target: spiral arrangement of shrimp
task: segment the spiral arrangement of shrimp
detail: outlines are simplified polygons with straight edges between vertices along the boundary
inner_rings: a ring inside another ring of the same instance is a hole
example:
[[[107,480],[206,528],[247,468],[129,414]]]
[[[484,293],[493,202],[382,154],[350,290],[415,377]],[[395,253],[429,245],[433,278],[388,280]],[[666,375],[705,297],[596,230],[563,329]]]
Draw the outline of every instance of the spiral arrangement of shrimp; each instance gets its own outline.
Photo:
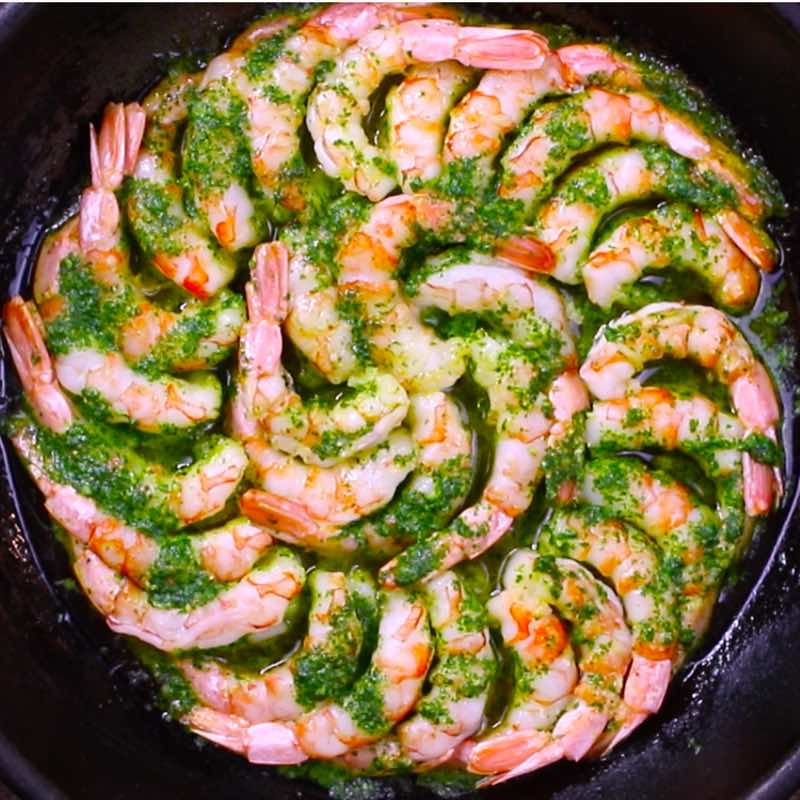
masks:
[[[490,785],[565,759],[605,753],[660,707],[672,676],[705,631],[723,580],[781,491],[780,408],[770,376],[734,316],[751,309],[777,252],[763,226],[777,204],[740,155],[651,90],[642,64],[598,43],[553,48],[534,30],[464,25],[449,7],[345,4],[270,17],[255,23],[199,73],[173,72],[140,104],[110,105],[90,138],[92,174],[76,215],[44,241],[36,267],[32,300],[12,299],[4,308],[4,331],[26,398],[7,424],[10,436],[71,546],[77,580],[111,628],[160,650],[159,672],[182,690],[172,710],[192,731],[259,764],[294,765],[321,759],[365,775],[458,766]],[[664,359],[694,362],[727,399],[642,378],[643,369]],[[691,275],[712,305],[654,302],[650,273]],[[711,500],[641,454],[679,450],[715,488]]]

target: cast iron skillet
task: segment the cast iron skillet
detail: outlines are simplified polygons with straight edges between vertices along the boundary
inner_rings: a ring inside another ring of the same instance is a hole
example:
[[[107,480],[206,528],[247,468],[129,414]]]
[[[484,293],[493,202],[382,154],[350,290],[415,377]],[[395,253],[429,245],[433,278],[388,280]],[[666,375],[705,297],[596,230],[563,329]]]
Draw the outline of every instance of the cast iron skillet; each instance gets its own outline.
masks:
[[[36,798],[216,798],[311,798],[325,795],[318,787],[287,781],[211,746],[201,747],[177,725],[164,722],[154,707],[147,677],[69,583],[68,562],[52,537],[38,496],[13,455],[4,450],[0,470],[0,774],[21,796]],[[785,507],[750,551],[741,577],[718,612],[705,647],[674,682],[663,709],[610,758],[599,763],[557,766],[486,795],[499,798],[520,795],[560,798],[785,798],[800,785],[800,585],[800,556],[795,527],[796,481],[790,468]],[[27,285],[30,257],[43,230],[70,209],[87,170],[86,130],[109,99],[136,99],[158,75],[168,56],[189,50],[215,51],[260,10],[250,4],[210,6],[14,7],[0,8],[0,107],[3,120],[0,157],[0,280],[9,296]],[[759,147],[794,207],[800,204],[800,107],[800,11],[766,6],[661,5],[546,6],[545,16],[599,35],[619,34],[683,66],[734,120],[747,141]],[[794,288],[793,259],[799,240],[796,210],[779,232],[790,282]],[[486,9],[504,21],[530,20],[536,7],[507,4]],[[12,402],[18,387],[3,357],[2,403]],[[412,797],[410,786],[400,781],[380,796]],[[798,433],[790,419],[786,433],[791,455]],[[800,332],[796,307],[786,325]]]

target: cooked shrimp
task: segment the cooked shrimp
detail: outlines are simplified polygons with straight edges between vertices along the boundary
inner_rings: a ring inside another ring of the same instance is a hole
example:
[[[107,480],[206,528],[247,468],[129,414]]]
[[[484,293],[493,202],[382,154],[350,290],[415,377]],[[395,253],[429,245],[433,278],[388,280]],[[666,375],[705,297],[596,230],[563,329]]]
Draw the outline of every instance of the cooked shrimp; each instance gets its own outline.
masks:
[[[546,346],[557,352],[549,354],[568,358],[574,354],[565,307],[562,297],[555,289],[496,258],[480,253],[471,253],[461,261],[453,263],[453,256],[446,252],[439,257],[429,260],[425,268],[426,278],[415,286],[414,305],[421,308],[433,306],[452,314],[463,313],[487,314],[516,341],[528,347]],[[562,339],[560,347],[548,341],[555,338]],[[436,264],[440,258],[444,266],[437,272]]]
[[[758,270],[727,235],[723,229],[709,214],[696,211],[682,204],[661,205],[651,213],[625,221],[598,247],[593,250],[582,268],[582,275],[589,299],[603,308],[609,308],[616,302],[625,302],[627,288],[639,278],[645,269],[659,269],[673,267],[692,271],[700,278],[717,304],[735,311],[751,307],[759,291],[760,279]]]
[[[257,247],[255,253],[252,279],[246,288],[249,312],[249,321],[242,339],[240,363],[246,385],[245,391],[252,405],[252,414],[260,420],[272,445],[283,452],[300,457],[307,463],[328,467],[345,460],[384,441],[391,431],[401,424],[408,411],[408,397],[400,384],[390,374],[369,370],[348,380],[349,392],[329,409],[320,404],[306,403],[292,389],[290,377],[281,366],[282,333],[280,327],[287,310],[288,254],[284,245],[274,242]]]
[[[723,182],[731,184],[745,193],[739,200],[739,207],[746,212],[750,207],[751,192],[740,168],[738,177],[724,162],[735,158],[719,140],[710,139],[694,125],[652,97],[638,92],[613,92],[599,88],[590,88],[585,92],[538,108],[503,155],[499,192],[501,196],[521,200],[527,209],[531,209],[550,192],[555,181],[578,155],[608,143],[628,144],[634,141],[656,142],[693,161],[699,169],[716,173]]]
[[[557,512],[547,523],[536,544],[537,551],[543,555],[563,556],[589,564],[610,581],[624,605],[626,617],[633,635],[633,658],[631,670],[625,685],[624,699],[627,705],[637,713],[652,714],[659,710],[671,676],[672,661],[677,652],[678,628],[675,587],[663,578],[662,552],[649,539],[634,527],[616,519],[605,517],[600,509],[585,507],[570,511]]]
[[[710,307],[657,302],[621,317],[601,330],[581,369],[581,375],[594,396],[604,400],[621,398],[640,389],[634,376],[648,363],[665,357],[692,360],[714,373],[715,377],[729,389],[733,407],[747,434],[753,432],[775,441],[775,428],[780,418],[779,406],[769,374],[754,354],[748,342],[724,313]],[[780,473],[776,466],[774,481],[770,473],[770,467],[755,460],[748,452],[743,455],[747,514],[754,516],[767,513],[772,508],[775,487],[780,488]]]
[[[337,57],[343,49],[377,27],[397,24],[406,20],[434,16],[451,16],[451,10],[433,5],[404,6],[397,4],[342,3],[330,6],[315,14],[301,24],[285,31],[286,36],[276,57],[267,60],[265,67],[252,58],[245,67],[251,89],[244,97],[247,103],[247,119],[246,132],[250,145],[254,173],[267,197],[278,206],[274,213],[278,216],[302,210],[304,205],[303,189],[292,176],[292,168],[300,156],[300,131],[303,121],[307,96],[317,78],[320,67]],[[268,40],[264,48],[273,48],[274,43]]]
[[[397,168],[400,184],[404,192],[416,191],[439,176],[441,169],[441,153],[449,112],[468,88],[473,72],[454,60],[440,63],[416,65],[409,70],[403,82],[391,90],[386,99],[387,154]]]
[[[592,238],[602,219],[623,204],[656,196],[689,203],[702,208],[717,208],[722,201],[720,183],[699,171],[694,163],[656,144],[648,144],[626,149],[612,149],[597,156],[571,173],[537,214],[533,232],[551,251],[552,261],[543,267],[538,264],[543,260],[538,256],[531,264],[532,269],[545,270],[558,280],[568,283],[579,283],[581,276],[581,268],[588,254]]]
[[[381,592],[380,603],[381,614],[377,645],[366,673],[359,678],[350,692],[340,703],[325,703],[298,720],[296,730],[298,740],[306,754],[315,758],[333,758],[378,740],[410,712],[418,701],[433,655],[433,650],[426,608],[404,590]]]
[[[476,380],[488,390],[490,405],[489,421],[498,431],[493,465],[487,482],[477,502],[463,511],[452,524],[414,544],[382,567],[379,578],[384,585],[405,585],[445,570],[465,560],[479,556],[497,542],[510,528],[514,520],[529,507],[542,474],[541,465],[548,448],[556,446],[568,432],[573,417],[589,403],[586,390],[574,370],[568,370],[554,379],[544,392],[530,392],[540,378],[529,357],[504,347],[489,335],[480,335],[472,342],[472,357],[478,366],[474,373]]]
[[[442,159],[446,165],[468,159],[485,185],[490,178],[494,160],[503,145],[506,135],[520,125],[533,105],[548,95],[569,91],[572,79],[555,51],[547,54],[537,69],[515,71],[491,70],[485,72],[478,84],[455,107],[451,113]]]
[[[309,100],[306,121],[314,141],[315,151],[323,170],[329,175],[340,178],[348,189],[365,195],[372,201],[380,200],[397,185],[394,165],[387,166],[381,150],[370,144],[361,124],[368,110],[370,96],[386,76],[403,70],[417,63],[433,63],[455,60],[464,65],[484,68],[535,69],[544,61],[547,41],[533,31],[462,27],[452,22],[439,20],[407,21],[391,28],[381,28],[371,31],[342,54],[331,71],[316,87]]]
[[[183,203],[183,191],[178,179],[175,149],[181,124],[185,121],[190,97],[197,88],[200,75],[178,74],[166,78],[145,98],[144,105],[148,118],[142,149],[127,188],[127,212],[132,231],[144,253],[161,273],[194,296],[203,300],[214,296],[234,278],[237,263],[230,255],[209,240],[207,231],[186,213]]]
[[[361,570],[353,570],[350,575],[317,569],[310,574],[308,581],[311,593],[307,633],[300,648],[286,660],[251,677],[239,677],[231,670],[215,660],[195,664],[189,661],[180,662],[180,666],[202,704],[218,712],[241,718],[252,724],[275,721],[292,721],[318,702],[331,699],[332,694],[343,695],[355,680],[359,654],[365,638],[365,623],[360,616],[359,597],[369,606],[374,603],[374,589],[368,577]]]
[[[578,760],[583,757],[602,731],[619,704],[625,675],[631,659],[631,635],[624,621],[622,607],[616,596],[583,567],[568,559],[541,557],[526,548],[511,555],[504,569],[503,586],[513,598],[528,594],[543,604],[553,606],[574,626],[580,678],[572,691],[571,704],[559,718],[551,732],[544,736],[535,728],[531,731],[528,743],[515,732],[510,735],[504,730],[498,735],[506,751],[498,755],[496,742],[487,746],[480,741],[469,753],[467,768],[476,772],[489,768],[492,775],[500,765],[501,773],[483,781],[481,785],[492,785],[540,768],[563,758]],[[509,619],[503,621],[516,626],[522,639],[530,636],[530,620],[537,618],[523,604],[516,614],[513,599],[508,609]],[[489,756],[487,764],[482,763],[481,753]],[[556,642],[563,641],[563,632]],[[491,733],[486,741],[493,742]]]
[[[508,580],[506,571],[503,580],[503,590],[489,601],[489,614],[499,624],[504,643],[511,650],[514,678],[513,693],[501,723],[479,742],[468,741],[459,749],[458,758],[479,774],[494,774],[507,771],[543,747],[547,740],[545,731],[553,726],[568,704],[578,679],[578,671],[566,627],[540,593],[528,591]]]
[[[174,534],[169,541],[156,538],[131,526],[102,510],[94,500],[77,492],[73,487],[58,483],[47,477],[42,457],[34,440],[21,431],[14,434],[14,443],[45,499],[45,508],[67,533],[102,559],[104,563],[144,588],[149,588],[150,577],[165,547],[186,544],[193,553],[199,576],[204,569],[214,580],[225,582],[241,579],[271,545],[273,540],[268,529],[254,525],[244,518],[234,519],[220,527],[183,537],[178,541]],[[187,563],[182,563],[181,570],[187,569]]]
[[[747,446],[742,425],[737,418],[720,410],[716,404],[702,396],[681,397],[664,388],[649,386],[624,398],[595,403],[587,417],[586,440],[590,447],[607,451],[613,449],[638,450],[650,447],[681,450],[694,458],[716,485],[718,512],[726,528],[725,538],[731,549],[726,558],[732,559],[737,545],[745,539],[748,529],[744,515],[745,508],[770,505],[773,487],[769,471],[744,472],[741,449]]]
[[[420,700],[414,715],[400,725],[395,736],[344,755],[341,760],[349,767],[368,772],[389,770],[406,763],[418,767],[429,768],[448,761],[461,743],[476,732],[482,724],[489,691],[496,668],[484,606],[486,591],[484,575],[461,571],[445,573],[425,584],[423,588],[427,601],[436,644],[436,661],[427,680],[432,689]]]
[[[427,392],[445,388],[453,384],[463,372],[465,365],[459,342],[441,340],[422,324],[403,299],[397,281],[391,276],[403,249],[416,241],[420,229],[435,230],[447,224],[453,211],[452,204],[424,195],[399,195],[388,198],[370,209],[365,219],[348,234],[337,256],[339,291],[342,296],[357,300],[362,307],[371,352],[377,363],[385,367],[400,380],[405,387],[415,392]]]
[[[707,626],[718,586],[727,564],[724,556],[729,547],[724,541],[719,518],[712,509],[693,498],[686,487],[665,474],[650,470],[638,459],[626,457],[594,459],[587,463],[579,498],[605,508],[610,514],[638,527],[657,542],[670,562],[676,565],[676,571],[669,574],[678,589],[682,649],[676,658],[681,659],[689,642],[696,641]]]
[[[160,524],[171,525],[173,529],[202,520],[220,511],[237,487],[244,473],[246,458],[243,448],[235,441],[218,437],[207,442],[201,454],[188,468],[166,475],[162,469],[146,462],[126,447],[111,448],[101,435],[97,448],[105,463],[121,470],[132,470],[141,480],[141,485],[130,484],[129,491],[143,490],[147,506],[167,515]],[[97,436],[85,427],[56,381],[51,359],[42,339],[40,322],[32,306],[15,297],[4,308],[5,335],[28,401],[40,423],[56,435],[70,435],[74,428],[76,438],[84,445]],[[98,491],[105,491],[102,474],[98,469],[79,468],[72,479]],[[78,464],[85,455],[79,450],[74,455]],[[98,455],[89,453],[84,458],[91,459]]]
[[[191,202],[203,223],[225,250],[234,251],[254,245],[265,237],[267,221],[257,195],[251,164],[251,148],[247,133],[248,119],[248,99],[259,94],[250,79],[249,55],[253,57],[253,64],[258,66],[262,61],[260,41],[268,48],[274,47],[274,37],[285,36],[297,19],[294,14],[283,14],[257,23],[235,40],[231,49],[213,59],[208,65],[188,106],[188,118],[182,145],[182,173]]]
[[[222,646],[246,637],[260,641],[285,631],[284,617],[291,601],[299,595],[305,580],[305,572],[299,558],[284,548],[274,548],[265,562],[249,573],[239,582],[203,606],[187,611],[155,608],[143,590],[107,566],[92,552],[75,544],[76,558],[73,567],[76,577],[92,603],[105,617],[110,628],[118,633],[133,636],[159,649],[169,651]]]
[[[419,450],[418,465],[390,502],[376,513],[348,525],[342,529],[340,536],[344,544],[355,542],[370,555],[392,555],[403,547],[447,524],[466,497],[472,482],[475,445],[470,431],[463,421],[461,410],[452,398],[441,392],[412,396],[409,419],[412,436]]]

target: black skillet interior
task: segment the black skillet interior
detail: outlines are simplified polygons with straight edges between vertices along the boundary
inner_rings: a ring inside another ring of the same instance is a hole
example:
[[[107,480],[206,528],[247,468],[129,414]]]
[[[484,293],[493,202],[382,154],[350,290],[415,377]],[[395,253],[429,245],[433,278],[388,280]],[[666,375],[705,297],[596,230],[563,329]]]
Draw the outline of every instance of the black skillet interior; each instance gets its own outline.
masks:
[[[21,796],[91,798],[257,798],[322,797],[323,790],[283,779],[208,745],[203,747],[154,709],[147,679],[78,593],[69,590],[67,561],[52,537],[40,500],[14,458],[4,453],[0,479],[0,630],[0,772]],[[662,713],[644,725],[614,756],[600,763],[558,766],[487,795],[500,798],[524,793],[543,798],[784,798],[800,781],[800,758],[790,756],[800,739],[800,584],[800,552],[792,519],[796,483],[791,479],[784,509],[754,544],[740,579],[719,612],[705,648],[674,682]],[[255,5],[152,6],[7,6],[0,10],[0,104],[4,118],[0,156],[0,275],[9,295],[26,285],[28,261],[41,231],[68,210],[87,171],[86,127],[109,99],[135,99],[158,75],[168,57],[189,50],[214,52],[260,10]],[[800,46],[798,10],[759,6],[606,5],[552,5],[540,10],[546,20],[567,22],[592,35],[619,35],[682,66],[734,120],[747,142],[759,147],[794,207],[800,206]],[[792,260],[800,241],[795,210],[780,234],[789,281],[795,286]],[[528,3],[489,6],[486,11],[506,22],[530,20],[538,10]],[[380,797],[422,796],[402,782],[380,790]],[[16,383],[4,369],[2,402],[15,395]],[[786,323],[798,332],[797,313]],[[790,446],[797,431],[788,430]]]

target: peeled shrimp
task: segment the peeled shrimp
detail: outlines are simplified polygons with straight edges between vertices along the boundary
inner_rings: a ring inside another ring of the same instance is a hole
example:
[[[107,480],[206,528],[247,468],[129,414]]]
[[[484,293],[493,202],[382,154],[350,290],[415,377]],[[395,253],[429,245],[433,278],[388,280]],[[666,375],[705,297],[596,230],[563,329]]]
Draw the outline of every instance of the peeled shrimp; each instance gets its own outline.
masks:
[[[656,144],[649,144],[627,149],[612,149],[592,158],[571,173],[538,212],[533,232],[551,251],[552,260],[540,265],[542,259],[538,254],[531,264],[532,269],[547,272],[560,281],[573,284],[580,282],[582,265],[586,259],[594,233],[604,217],[623,204],[656,196],[690,203],[701,208],[717,207],[720,203],[719,188],[690,161]]]
[[[544,736],[535,728],[531,733],[532,755],[529,747],[518,746],[519,737],[513,734],[505,741],[508,750],[499,775],[482,781],[482,785],[492,785],[540,768],[563,758],[578,760],[583,757],[603,730],[619,703],[625,676],[631,658],[631,635],[624,621],[622,607],[616,596],[587,570],[570,559],[540,557],[524,548],[512,554],[504,569],[503,585],[512,595],[531,594],[542,602],[553,606],[575,627],[580,678],[572,691],[571,703],[559,718],[551,732]],[[490,766],[493,773],[497,771],[496,743],[487,747],[492,757],[488,766],[481,763],[481,752],[487,746],[480,742],[469,753],[466,768],[478,772]],[[523,611],[521,636],[529,635],[528,616]]]
[[[275,548],[264,563],[205,605],[189,611],[155,608],[144,591],[106,565],[92,552],[75,544],[76,557],[73,567],[78,581],[94,606],[104,615],[110,628],[118,633],[133,636],[159,649],[169,651],[224,646],[245,637],[260,640],[277,635],[285,630],[284,617],[291,601],[298,595],[305,581],[305,572],[299,559],[285,548]]]
[[[251,724],[276,721],[293,721],[315,703],[330,699],[332,693],[343,695],[355,679],[359,656],[365,637],[364,623],[359,616],[358,597],[369,606],[374,604],[374,587],[362,571],[354,570],[349,574],[316,569],[310,575],[308,581],[311,593],[307,633],[299,649],[286,660],[261,672],[257,676],[239,677],[222,663],[212,660],[196,664],[186,661],[180,663],[180,667],[204,706],[217,712],[239,718]]]
[[[557,512],[547,523],[537,542],[536,549],[541,554],[567,557],[589,564],[610,581],[624,605],[626,617],[633,635],[633,656],[632,667],[625,684],[624,699],[628,707],[641,714],[655,713],[659,710],[671,676],[672,664],[677,652],[678,627],[676,609],[676,588],[663,578],[662,552],[649,539],[634,527],[616,519],[606,518],[599,509],[584,507],[571,511]]]
[[[676,658],[681,659],[687,642],[696,641],[707,627],[718,586],[727,565],[725,555],[730,546],[724,541],[720,520],[711,508],[696,500],[685,486],[665,474],[650,470],[638,459],[626,457],[590,460],[586,465],[584,478],[579,490],[580,499],[605,508],[612,515],[638,527],[657,542],[669,560],[681,568],[673,577],[678,594],[682,649]]]
[[[775,440],[775,428],[780,418],[779,406],[769,374],[754,354],[748,342],[724,313],[713,308],[672,303],[655,303],[619,318],[601,330],[581,369],[581,375],[592,394],[602,400],[621,398],[640,389],[634,376],[649,362],[664,358],[690,359],[713,372],[717,379],[728,387],[734,409],[747,434],[754,432]],[[743,454],[747,513],[752,516],[767,513],[772,506],[776,487],[780,487],[779,471],[775,467],[775,476],[770,475],[770,467],[757,461],[748,453]]]
[[[208,443],[200,457],[188,468],[165,476],[164,471],[146,462],[126,448],[115,448],[113,452],[106,446],[108,463],[121,470],[133,469],[140,479],[139,490],[145,491],[146,505],[163,515],[160,525],[172,525],[173,529],[205,519],[221,510],[243,477],[246,461],[244,450],[236,441],[218,437]],[[5,305],[3,312],[5,335],[28,401],[40,423],[57,435],[68,434],[72,428],[78,428],[78,440],[84,441],[83,424],[55,379],[55,373],[41,334],[41,326],[31,305],[15,297]],[[74,478],[102,491],[102,477],[93,470],[80,471]],[[134,508],[135,512],[145,512],[143,508]]]
[[[279,243],[268,243],[255,250],[253,276],[246,288],[249,312],[249,321],[242,339],[241,367],[248,387],[245,391],[253,405],[251,413],[260,420],[272,445],[283,452],[301,457],[305,462],[325,467],[334,465],[384,441],[391,431],[402,423],[408,410],[408,398],[401,385],[391,375],[370,370],[347,381],[351,392],[328,409],[318,404],[306,403],[293,391],[290,378],[280,364],[282,341],[280,325],[285,317],[287,305],[288,256],[285,246]]]
[[[372,201],[380,200],[396,186],[395,168],[387,166],[381,150],[370,144],[362,127],[363,119],[369,108],[369,97],[387,75],[402,71],[417,63],[432,63],[455,60],[467,66],[487,68],[532,69],[541,66],[546,50],[546,40],[532,31],[462,27],[455,23],[441,20],[407,21],[392,28],[379,28],[369,33],[339,56],[333,69],[316,87],[309,100],[306,121],[314,141],[315,151],[323,170],[329,175],[340,178],[348,189],[365,195]]]
[[[419,456],[417,466],[390,502],[376,513],[345,526],[338,537],[346,548],[356,545],[365,549],[370,555],[381,554],[391,555],[416,540],[446,525],[466,497],[472,482],[475,445],[470,431],[463,421],[461,409],[450,396],[441,392],[412,396],[409,419],[412,437],[418,448]]]
[[[178,181],[175,149],[181,124],[186,120],[190,94],[196,91],[200,75],[181,74],[164,79],[145,99],[144,106],[148,119],[143,145],[128,185],[127,212],[132,231],[146,256],[161,273],[201,301],[214,296],[235,276],[236,263],[232,257],[209,240],[208,234],[198,222],[188,216],[184,208],[182,188]]]
[[[610,308],[615,301],[624,302],[628,286],[637,280],[645,269],[660,269],[674,267],[693,271],[703,281],[713,299],[721,306],[735,310],[744,310],[753,305],[760,286],[759,271],[733,242],[718,223],[708,214],[695,211],[682,204],[662,205],[649,214],[624,221],[599,247],[592,251],[582,268],[582,275],[589,299],[603,308]]]
[[[400,184],[404,192],[413,192],[438,177],[441,170],[441,151],[450,110],[469,86],[472,72],[454,60],[440,63],[416,65],[409,70],[403,82],[389,92],[386,99],[386,113],[387,147],[388,155],[397,168]]]
[[[696,163],[699,169],[717,173],[722,181],[741,188],[746,195],[738,201],[745,212],[749,207],[750,191],[740,172],[738,176],[723,160],[731,161],[735,159],[719,141],[710,139],[695,126],[654,98],[639,92],[613,92],[599,88],[590,88],[585,92],[538,108],[503,155],[499,192],[501,196],[521,200],[528,209],[533,208],[541,198],[547,195],[558,177],[577,156],[604,144],[628,144],[634,141],[658,142]]]
[[[476,732],[482,724],[490,686],[495,670],[495,661],[483,606],[484,594],[481,590],[481,577],[461,571],[445,573],[425,584],[423,588],[427,601],[436,644],[436,661],[428,679],[432,688],[421,700],[414,715],[400,725],[396,734],[373,745],[350,752],[341,758],[345,764],[360,771],[387,770],[405,763],[429,768],[448,761],[462,741]]]

